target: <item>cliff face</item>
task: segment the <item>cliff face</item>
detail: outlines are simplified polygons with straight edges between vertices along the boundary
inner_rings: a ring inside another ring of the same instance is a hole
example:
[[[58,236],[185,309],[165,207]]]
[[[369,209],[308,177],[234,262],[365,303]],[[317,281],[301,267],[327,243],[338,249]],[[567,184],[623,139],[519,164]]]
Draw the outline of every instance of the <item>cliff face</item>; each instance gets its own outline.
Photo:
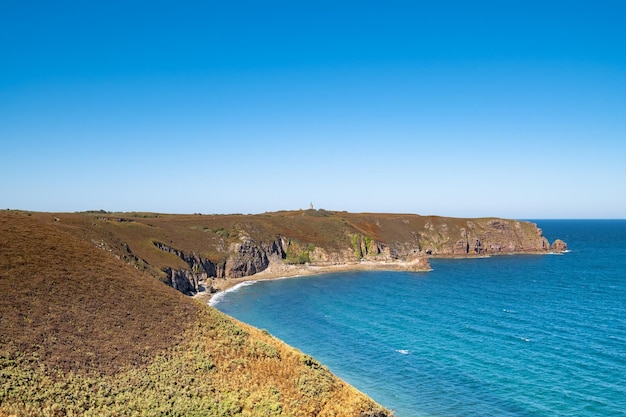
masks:
[[[284,266],[302,264],[323,266],[344,265],[377,265],[388,269],[430,270],[428,258],[486,256],[495,254],[559,252],[567,250],[567,245],[558,239],[551,246],[535,223],[495,218],[467,219],[401,214],[379,214],[336,212],[320,210],[301,210],[253,215],[191,215],[127,214],[99,216],[82,213],[55,216],[53,224],[80,234],[136,268],[158,275],[169,285],[186,294],[191,295],[203,290],[212,291],[214,280],[244,278],[265,271],[272,265]]]
[[[456,224],[450,225],[446,222],[440,222],[436,225],[431,222],[427,222],[424,227],[424,231],[420,237],[421,248],[427,255],[444,256],[454,256],[493,255],[491,254],[546,252],[551,248],[547,239],[542,236],[542,231],[533,224],[513,220],[493,219],[480,222],[467,219],[464,224]]]
[[[162,268],[167,276],[166,283],[176,289],[188,295],[193,295],[199,291],[208,278],[238,278],[251,276],[268,268],[272,257],[281,259],[285,258],[282,238],[269,242],[256,242],[248,236],[243,235],[239,243],[230,244],[227,260],[220,262],[214,262],[209,259],[193,254],[187,254],[182,251],[169,246],[161,242],[154,242],[155,247],[165,252],[172,253],[185,262],[189,268],[175,269],[168,267]]]
[[[232,244],[230,250],[232,254],[227,260],[225,266],[225,273],[224,277],[238,278],[253,275],[266,269],[269,265],[272,256],[284,259],[286,255],[283,245],[283,239],[279,238],[273,241],[267,242],[256,242],[248,236],[245,235],[240,238],[242,242]]]

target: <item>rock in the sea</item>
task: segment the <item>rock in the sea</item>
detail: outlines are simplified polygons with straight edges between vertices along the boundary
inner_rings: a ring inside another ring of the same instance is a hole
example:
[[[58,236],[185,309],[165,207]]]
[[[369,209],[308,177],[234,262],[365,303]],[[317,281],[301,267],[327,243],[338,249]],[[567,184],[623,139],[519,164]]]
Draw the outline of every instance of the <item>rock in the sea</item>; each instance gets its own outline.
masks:
[[[561,240],[561,239],[557,239],[552,243],[551,248],[554,252],[565,252],[567,249],[567,243]]]
[[[415,253],[409,255],[406,260],[407,264],[407,269],[414,271],[425,271],[430,270],[430,263],[428,257],[424,256],[420,254]]]

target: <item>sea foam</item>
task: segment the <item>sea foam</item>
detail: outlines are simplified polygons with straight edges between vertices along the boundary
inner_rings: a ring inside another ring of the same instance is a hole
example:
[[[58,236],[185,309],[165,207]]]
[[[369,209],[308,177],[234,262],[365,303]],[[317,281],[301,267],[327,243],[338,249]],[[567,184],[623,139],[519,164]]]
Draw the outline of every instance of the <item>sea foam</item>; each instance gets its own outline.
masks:
[[[216,294],[211,297],[207,304],[210,306],[214,307],[229,293],[235,292],[244,287],[248,286],[253,285],[259,281],[250,280],[252,281],[246,281],[239,283],[232,287],[224,291],[220,292]]]

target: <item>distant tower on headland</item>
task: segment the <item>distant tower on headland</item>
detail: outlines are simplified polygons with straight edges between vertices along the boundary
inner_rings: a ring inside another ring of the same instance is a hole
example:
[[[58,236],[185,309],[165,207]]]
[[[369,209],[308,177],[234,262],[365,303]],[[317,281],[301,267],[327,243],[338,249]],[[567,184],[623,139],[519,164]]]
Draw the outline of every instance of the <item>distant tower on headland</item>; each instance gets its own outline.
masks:
[[[313,210],[314,208],[312,201],[309,205],[309,210]]]

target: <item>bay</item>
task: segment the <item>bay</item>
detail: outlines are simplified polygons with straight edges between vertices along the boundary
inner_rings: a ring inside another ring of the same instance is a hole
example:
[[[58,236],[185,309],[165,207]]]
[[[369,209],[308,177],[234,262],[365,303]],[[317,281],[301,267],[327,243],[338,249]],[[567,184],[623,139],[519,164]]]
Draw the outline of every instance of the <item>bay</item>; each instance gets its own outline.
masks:
[[[431,259],[433,271],[421,273],[375,271],[338,273],[254,283],[224,294],[215,305],[220,310],[240,320],[263,329],[324,363],[337,375],[395,412],[398,417],[421,416],[626,416],[626,220],[541,220],[536,222],[551,241],[558,237],[569,243],[570,252],[560,255],[519,255],[472,259]]]

